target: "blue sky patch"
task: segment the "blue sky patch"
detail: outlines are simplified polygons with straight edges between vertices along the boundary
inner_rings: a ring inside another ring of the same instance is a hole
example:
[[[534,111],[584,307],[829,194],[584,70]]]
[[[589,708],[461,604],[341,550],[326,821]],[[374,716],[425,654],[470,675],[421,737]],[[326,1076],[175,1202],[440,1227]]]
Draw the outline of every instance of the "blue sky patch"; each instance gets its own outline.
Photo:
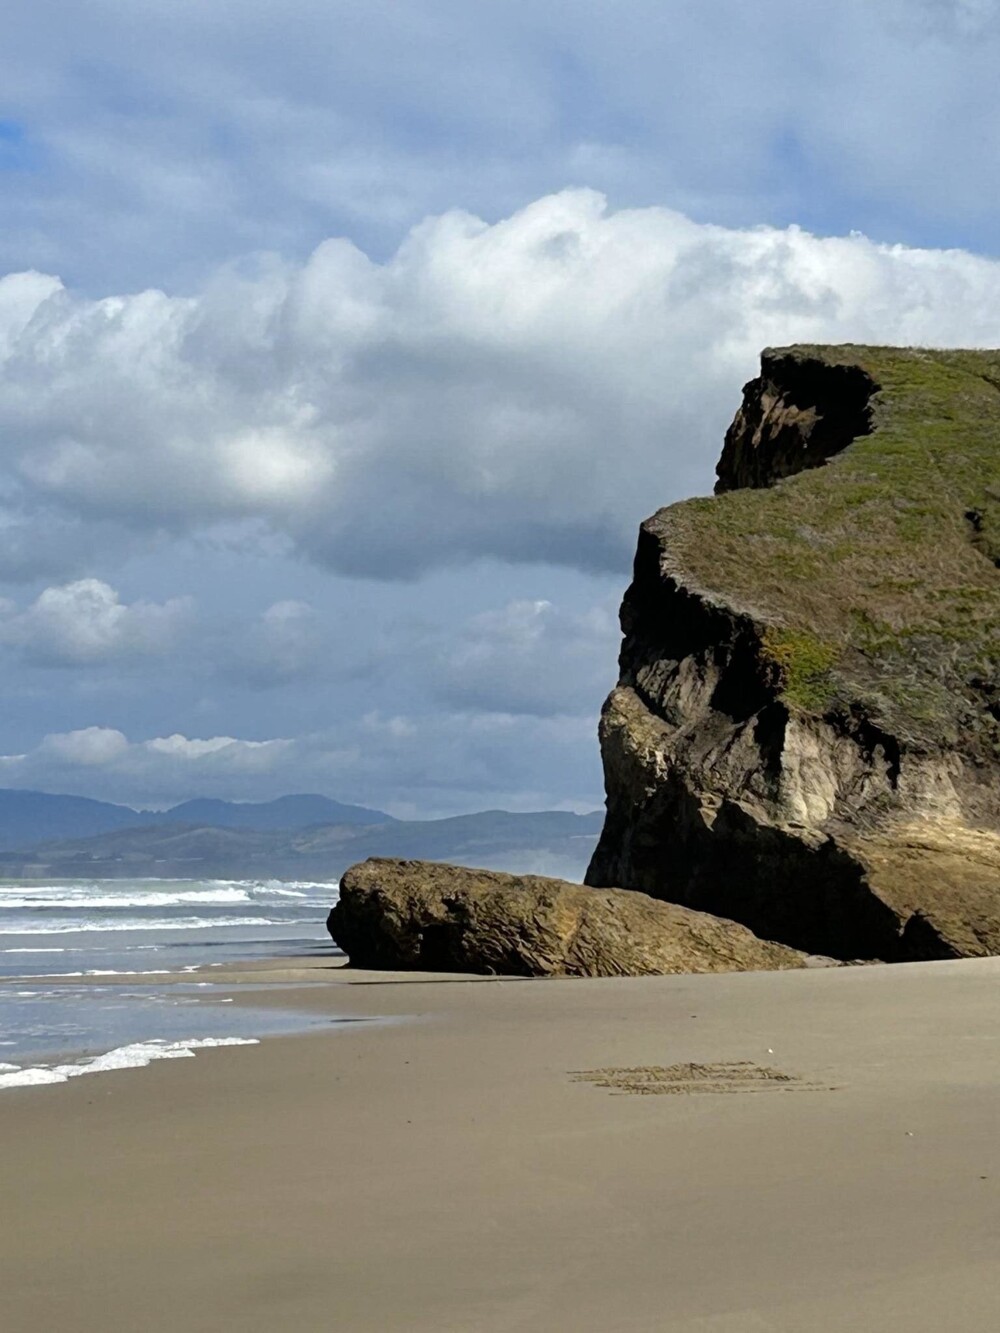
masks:
[[[28,170],[38,165],[38,151],[31,142],[24,126],[14,119],[0,119],[0,170]]]

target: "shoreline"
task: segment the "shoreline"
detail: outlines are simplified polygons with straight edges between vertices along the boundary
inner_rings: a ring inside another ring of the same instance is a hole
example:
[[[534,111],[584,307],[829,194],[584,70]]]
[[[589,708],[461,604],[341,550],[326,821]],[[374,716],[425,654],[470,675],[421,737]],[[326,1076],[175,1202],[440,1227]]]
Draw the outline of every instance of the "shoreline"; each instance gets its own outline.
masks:
[[[265,1038],[261,1044],[0,1095],[0,1144],[5,1196],[0,1254],[5,1333],[63,1327],[82,1333],[120,1329],[321,1333],[503,1333],[571,1329],[587,1333],[694,1333],[988,1330],[1000,1320],[995,1227],[1000,1192],[1000,1144],[996,1135],[1000,1042],[993,1019],[1000,959],[730,975],[548,980],[372,973],[299,959],[214,971],[213,985],[261,983],[252,1004],[287,1004],[289,978],[308,979],[295,1004],[314,1014],[412,1021],[344,1024],[329,1032]],[[638,1096],[634,1070],[714,1069],[707,1095],[688,1084]],[[632,1081],[602,1087],[592,1071],[632,1070]],[[746,1069],[768,1069],[790,1081],[746,1082]]]
[[[219,977],[215,963],[177,969],[30,973],[0,979],[0,1096],[28,1087],[55,1086],[72,1078],[147,1066],[152,1062],[222,1045],[255,1044],[272,1036],[305,1032],[322,1023],[322,1018],[296,1005],[295,996],[322,975],[298,968],[299,958],[290,956],[258,970],[253,962],[220,965],[225,975]],[[253,997],[268,991],[268,1002],[255,1007]]]

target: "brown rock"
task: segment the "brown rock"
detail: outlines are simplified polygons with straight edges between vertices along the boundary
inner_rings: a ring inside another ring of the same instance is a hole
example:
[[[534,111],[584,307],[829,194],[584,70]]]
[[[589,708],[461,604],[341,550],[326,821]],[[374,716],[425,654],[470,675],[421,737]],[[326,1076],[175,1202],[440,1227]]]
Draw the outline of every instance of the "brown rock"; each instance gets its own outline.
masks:
[[[329,933],[355,966],[531,976],[614,976],[788,969],[806,966],[811,961],[801,952],[758,938],[739,924],[618,888],[597,890],[555,879],[514,875],[426,862],[373,858],[348,870],[340,881],[340,900],[328,916]]]

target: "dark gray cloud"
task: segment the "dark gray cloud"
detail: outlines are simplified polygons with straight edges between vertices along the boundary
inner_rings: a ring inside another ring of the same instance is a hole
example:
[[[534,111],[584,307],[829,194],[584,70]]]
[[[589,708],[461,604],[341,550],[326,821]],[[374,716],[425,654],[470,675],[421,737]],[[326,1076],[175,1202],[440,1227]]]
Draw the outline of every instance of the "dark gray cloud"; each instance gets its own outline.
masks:
[[[546,600],[514,601],[501,608],[481,612],[463,626],[455,638],[440,645],[431,660],[427,674],[442,699],[452,707],[546,717],[593,714],[597,705],[613,684],[619,637],[616,600],[578,612],[558,608]]]
[[[483,804],[523,808],[566,804],[589,809],[599,802],[600,778],[594,741],[594,716],[613,674],[615,631],[607,587],[603,604],[577,611],[595,591],[593,579],[544,570],[492,571],[486,584],[474,571],[434,576],[411,585],[365,583],[356,588],[257,558],[260,582],[247,564],[240,589],[226,572],[203,562],[198,591],[165,600],[135,599],[100,580],[81,580],[0,604],[0,652],[8,709],[0,783],[102,796],[127,803],[165,805],[196,792],[248,799],[312,787],[407,813],[449,814]],[[316,600],[269,600],[274,584],[295,583]],[[518,595],[542,585],[563,601],[562,607]],[[182,582],[184,562],[169,562],[161,576]],[[484,612],[491,596],[507,590],[514,598]],[[125,571],[130,586],[145,582],[141,565]]]

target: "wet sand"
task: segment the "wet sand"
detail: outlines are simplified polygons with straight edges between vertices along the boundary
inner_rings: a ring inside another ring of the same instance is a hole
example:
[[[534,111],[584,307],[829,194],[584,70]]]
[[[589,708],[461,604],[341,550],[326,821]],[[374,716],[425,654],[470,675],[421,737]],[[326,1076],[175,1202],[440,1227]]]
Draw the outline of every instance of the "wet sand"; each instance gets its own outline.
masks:
[[[353,972],[318,961],[211,974],[215,982],[323,980],[294,993],[296,1004],[343,1017],[398,1017],[397,1023],[341,1025],[330,1032],[202,1053],[195,1058],[0,1093],[0,1327],[7,1333],[230,1333],[536,1333],[763,1333],[992,1332],[1000,1323],[1000,960],[743,975],[582,981],[438,980]],[[654,1071],[604,1076],[609,1088],[575,1074],[607,1069]],[[276,988],[262,1002],[288,1005],[291,991]]]

